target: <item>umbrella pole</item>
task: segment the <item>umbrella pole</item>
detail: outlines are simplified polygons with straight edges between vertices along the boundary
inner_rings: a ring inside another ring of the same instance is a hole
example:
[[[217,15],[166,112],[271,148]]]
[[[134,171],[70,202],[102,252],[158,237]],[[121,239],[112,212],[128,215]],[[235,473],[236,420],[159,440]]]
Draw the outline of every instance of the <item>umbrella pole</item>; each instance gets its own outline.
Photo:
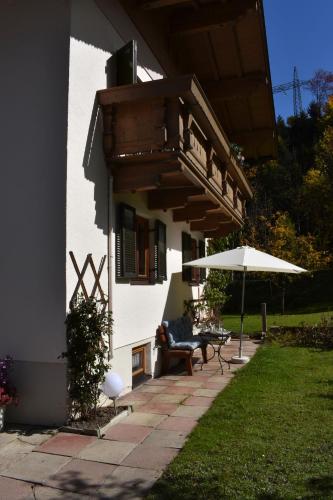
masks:
[[[242,289],[241,308],[241,324],[240,335],[239,354],[239,358],[242,358],[242,342],[243,338],[244,322],[244,311],[245,291],[245,285],[246,271],[246,267],[245,265],[243,272]]]

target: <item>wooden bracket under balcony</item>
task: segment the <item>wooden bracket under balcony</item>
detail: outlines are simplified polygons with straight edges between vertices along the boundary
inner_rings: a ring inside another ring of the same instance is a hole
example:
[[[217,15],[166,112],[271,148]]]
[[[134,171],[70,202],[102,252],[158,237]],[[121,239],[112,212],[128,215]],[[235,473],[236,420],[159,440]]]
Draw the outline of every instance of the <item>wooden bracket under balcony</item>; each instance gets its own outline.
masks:
[[[193,221],[202,219],[207,221],[207,230],[212,228],[212,218],[208,219],[209,210],[221,209],[225,216],[233,219],[241,226],[243,219],[243,201],[252,196],[252,191],[242,170],[232,155],[229,142],[206,97],[194,76],[185,76],[171,79],[165,79],[130,85],[115,87],[97,92],[98,101],[103,111],[105,160],[114,178],[114,192],[126,192],[147,191],[148,208],[154,210],[174,210],[174,221]]]

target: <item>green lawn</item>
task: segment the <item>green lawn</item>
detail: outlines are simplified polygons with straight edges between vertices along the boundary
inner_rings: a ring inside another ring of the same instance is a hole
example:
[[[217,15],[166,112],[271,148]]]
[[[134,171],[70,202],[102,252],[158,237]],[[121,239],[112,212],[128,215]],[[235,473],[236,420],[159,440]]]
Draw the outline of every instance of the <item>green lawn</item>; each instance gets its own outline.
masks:
[[[333,351],[319,351],[303,348],[284,348],[276,346],[264,346],[257,353],[250,363],[239,371],[227,388],[218,396],[210,409],[202,418],[182,450],[155,486],[149,500],[167,499],[180,500],[207,499],[241,499],[269,499],[273,500],[298,499],[328,499],[333,497]]]
[[[329,312],[304,313],[288,315],[268,315],[267,319],[268,327],[273,325],[284,326],[296,326],[302,323],[311,324],[319,323],[323,317],[329,318],[333,318],[333,311],[327,311]],[[250,314],[245,316],[244,323],[244,333],[251,333],[261,331],[261,316],[259,315]],[[223,315],[223,326],[235,332],[240,332],[240,315]]]

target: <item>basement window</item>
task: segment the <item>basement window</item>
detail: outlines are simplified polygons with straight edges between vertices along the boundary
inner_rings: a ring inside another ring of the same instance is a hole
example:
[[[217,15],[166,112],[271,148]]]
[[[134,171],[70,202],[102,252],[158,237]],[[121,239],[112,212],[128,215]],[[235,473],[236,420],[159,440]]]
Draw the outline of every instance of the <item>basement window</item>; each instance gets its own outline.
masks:
[[[146,366],[146,351],[145,346],[138,346],[140,347],[133,348],[132,351],[132,377],[135,378],[145,374]]]

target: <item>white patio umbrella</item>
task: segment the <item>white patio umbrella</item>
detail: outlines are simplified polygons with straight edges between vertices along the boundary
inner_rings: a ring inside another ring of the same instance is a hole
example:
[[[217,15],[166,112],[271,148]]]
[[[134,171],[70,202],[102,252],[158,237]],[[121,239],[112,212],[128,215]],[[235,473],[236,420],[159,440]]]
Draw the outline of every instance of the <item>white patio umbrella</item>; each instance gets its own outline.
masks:
[[[254,248],[247,246],[242,246],[234,249],[198,259],[190,262],[184,263],[185,266],[209,268],[214,269],[239,271],[243,272],[241,310],[241,325],[239,351],[239,356],[233,356],[232,361],[236,363],[245,363],[250,359],[242,354],[242,342],[244,322],[244,312],[245,282],[246,272],[252,271],[255,272],[268,272],[291,273],[297,274],[307,271],[295,265],[266,253],[259,251]]]

